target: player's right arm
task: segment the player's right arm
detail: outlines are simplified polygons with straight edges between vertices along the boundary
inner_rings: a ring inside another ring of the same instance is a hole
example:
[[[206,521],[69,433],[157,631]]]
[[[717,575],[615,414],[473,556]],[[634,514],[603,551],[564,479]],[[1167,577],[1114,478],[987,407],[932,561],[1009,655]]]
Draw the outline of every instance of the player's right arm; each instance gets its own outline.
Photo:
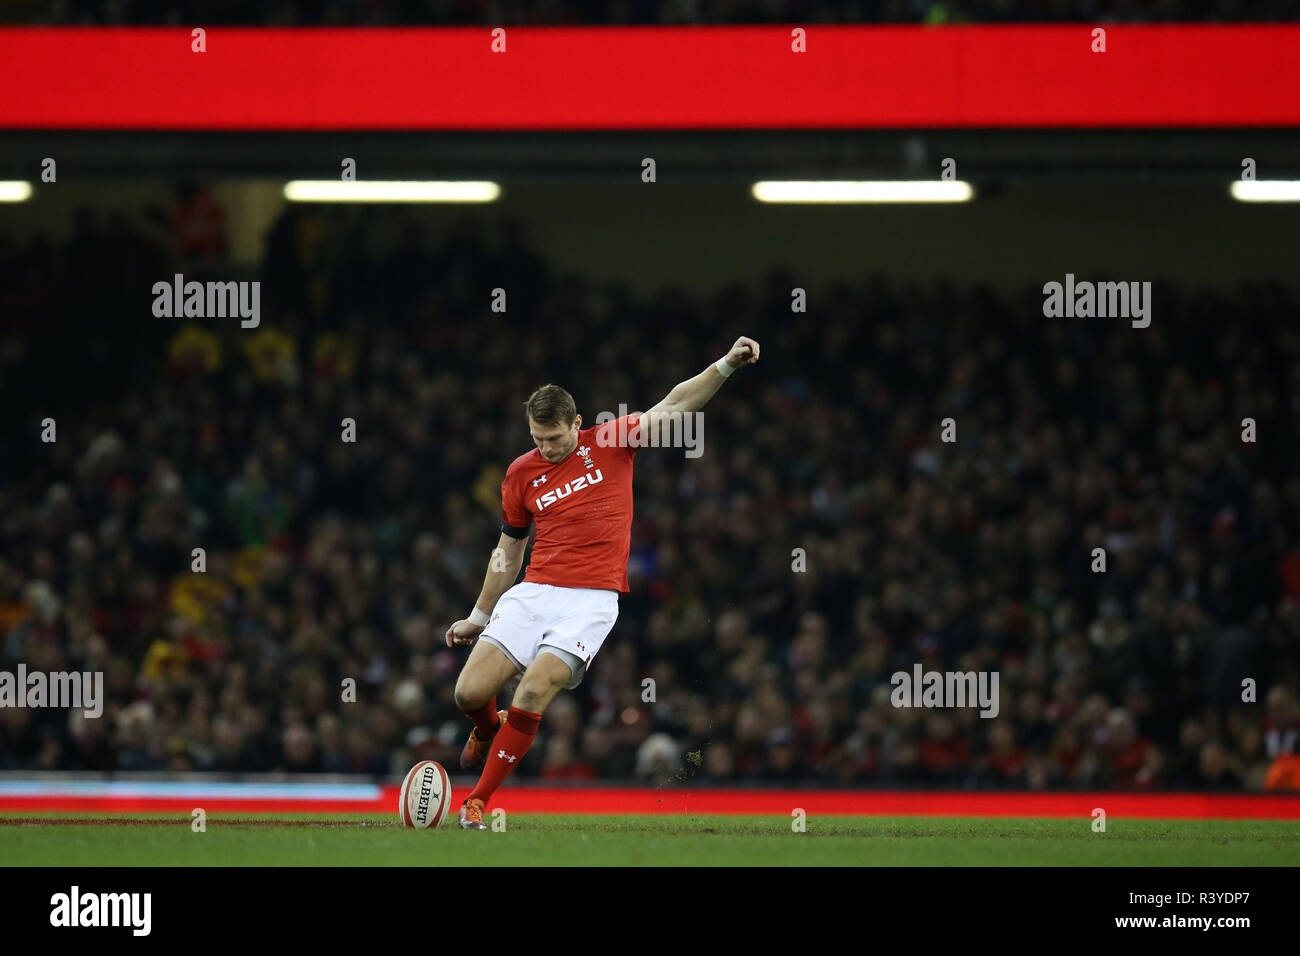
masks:
[[[503,532],[489,562],[481,592],[475,604],[475,610],[489,618],[498,600],[516,581],[524,559],[528,536],[515,537]],[[472,644],[484,628],[486,624],[474,624],[467,618],[454,623],[447,631],[445,637],[448,646]]]

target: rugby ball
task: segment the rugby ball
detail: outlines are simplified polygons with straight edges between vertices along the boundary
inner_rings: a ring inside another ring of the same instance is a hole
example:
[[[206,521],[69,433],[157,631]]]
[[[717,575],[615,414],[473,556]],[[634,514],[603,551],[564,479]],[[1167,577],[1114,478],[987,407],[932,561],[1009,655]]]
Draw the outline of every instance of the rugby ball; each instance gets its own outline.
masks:
[[[406,827],[421,829],[439,827],[451,803],[451,788],[448,775],[443,767],[435,761],[425,760],[415,765],[406,775],[399,792],[399,816]]]

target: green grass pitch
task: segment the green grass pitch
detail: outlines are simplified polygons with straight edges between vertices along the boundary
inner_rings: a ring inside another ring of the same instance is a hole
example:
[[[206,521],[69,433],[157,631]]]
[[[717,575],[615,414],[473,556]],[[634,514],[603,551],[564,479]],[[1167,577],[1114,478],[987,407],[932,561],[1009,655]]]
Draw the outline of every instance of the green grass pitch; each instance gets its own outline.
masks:
[[[246,866],[449,865],[823,865],[1300,866],[1300,821],[1109,820],[1107,833],[1093,833],[1090,819],[960,818],[810,816],[805,833],[792,832],[791,818],[755,816],[617,816],[521,815],[508,817],[503,832],[460,831],[453,820],[436,832],[407,830],[389,816],[285,815],[210,815],[204,832],[193,832],[188,815],[9,813],[0,816],[0,864],[13,866],[186,865]]]

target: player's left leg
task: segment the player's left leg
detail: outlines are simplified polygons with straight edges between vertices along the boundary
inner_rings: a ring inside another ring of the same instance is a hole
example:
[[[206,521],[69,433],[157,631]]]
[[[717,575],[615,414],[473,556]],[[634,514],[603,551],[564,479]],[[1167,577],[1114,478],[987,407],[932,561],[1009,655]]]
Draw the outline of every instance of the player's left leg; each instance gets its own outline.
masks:
[[[572,665],[543,645],[537,657],[527,669],[516,690],[512,702],[513,707],[540,716],[559,691],[566,688],[574,677]]]

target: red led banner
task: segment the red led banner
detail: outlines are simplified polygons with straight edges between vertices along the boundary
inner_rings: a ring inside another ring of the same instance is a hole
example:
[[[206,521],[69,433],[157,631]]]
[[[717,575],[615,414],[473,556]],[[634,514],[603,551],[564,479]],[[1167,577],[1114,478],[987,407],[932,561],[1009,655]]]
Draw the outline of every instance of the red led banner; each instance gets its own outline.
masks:
[[[1093,52],[1095,24],[1044,26],[806,26],[806,53],[792,52],[792,27],[507,28],[505,53],[493,52],[490,28],[354,29],[206,28],[206,52],[192,52],[190,28],[0,28],[0,129],[454,130],[1088,127],[1286,127],[1300,125],[1300,25],[1105,25],[1106,52]]]

